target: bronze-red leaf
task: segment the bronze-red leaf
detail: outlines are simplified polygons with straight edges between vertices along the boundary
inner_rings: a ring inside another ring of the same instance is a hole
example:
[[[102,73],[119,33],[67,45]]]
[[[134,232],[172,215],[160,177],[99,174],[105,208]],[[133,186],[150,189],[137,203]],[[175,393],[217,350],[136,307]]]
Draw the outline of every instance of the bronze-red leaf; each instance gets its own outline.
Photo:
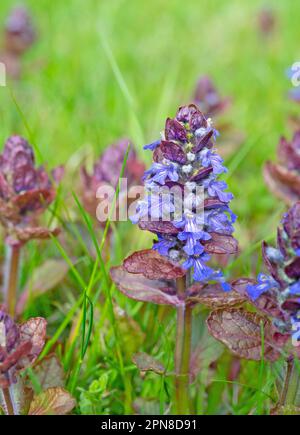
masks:
[[[21,343],[26,342],[31,342],[31,349],[29,353],[25,357],[21,359],[18,363],[20,367],[25,367],[35,361],[39,355],[44,346],[46,335],[46,329],[47,323],[45,319],[40,317],[30,319],[26,322],[20,325],[20,339]]]
[[[272,193],[281,199],[285,201],[286,204],[291,205],[300,198],[300,176],[294,171],[292,171],[279,164],[275,164],[271,162],[267,162],[264,167],[264,177],[265,181]]]
[[[180,232],[180,230],[174,226],[171,222],[167,221],[140,221],[138,225],[139,225],[140,229],[145,230],[152,232],[156,234],[158,233],[163,234],[176,234]]]
[[[176,294],[175,286],[172,286],[172,283],[165,282],[161,280],[151,280],[146,278],[141,274],[135,274],[129,273],[121,266],[111,268],[110,273],[112,279],[120,291],[128,297],[135,300],[146,302],[151,302],[156,304],[177,306],[183,304]]]
[[[207,320],[207,324],[210,332],[215,338],[223,343],[236,355],[242,358],[253,360],[261,360],[262,358],[273,361],[279,358],[280,354],[273,340],[274,331],[270,322],[266,317],[263,317],[256,313],[250,312],[243,309],[233,309],[217,310],[212,312]],[[264,340],[264,345],[262,349],[262,336]]]
[[[200,283],[196,283],[190,287],[187,291],[190,296],[189,296],[187,300],[188,302],[199,303],[204,305],[209,308],[215,308],[213,309],[229,307],[239,305],[246,301],[246,298],[242,295],[233,290],[226,292],[223,290],[220,284],[211,284],[204,286]]]
[[[123,263],[124,268],[130,273],[135,274],[142,274],[147,278],[151,280],[159,279],[163,279],[170,280],[179,278],[185,276],[186,272],[179,266],[169,260],[165,257],[161,256],[157,251],[150,249],[147,250],[137,251],[125,259]]]
[[[185,153],[180,145],[170,141],[162,141],[160,147],[160,149],[164,157],[169,160],[182,164],[186,163],[187,159]]]
[[[205,242],[205,251],[211,254],[233,254],[237,253],[238,249],[238,244],[237,240],[233,237],[229,235],[220,234],[216,233],[210,233],[211,237],[212,238],[206,241]]]

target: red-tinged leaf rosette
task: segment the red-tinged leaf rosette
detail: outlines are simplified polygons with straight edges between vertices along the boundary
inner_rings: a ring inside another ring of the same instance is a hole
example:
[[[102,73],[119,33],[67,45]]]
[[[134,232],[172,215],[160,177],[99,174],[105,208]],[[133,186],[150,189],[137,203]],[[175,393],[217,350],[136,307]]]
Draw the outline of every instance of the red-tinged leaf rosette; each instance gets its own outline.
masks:
[[[274,195],[283,200],[286,204],[291,206],[292,204],[300,199],[300,156],[299,152],[300,148],[300,131],[297,131],[294,135],[292,140],[289,143],[285,138],[281,138],[277,151],[278,157],[278,163],[274,163],[269,161],[264,165],[264,176],[266,184]]]
[[[35,41],[36,37],[31,18],[26,8],[22,7],[15,7],[6,19],[4,37],[3,51],[0,56],[0,60],[5,64],[7,75],[15,79],[19,79],[21,74],[21,60],[22,56],[32,45]]]
[[[5,28],[5,48],[7,52],[14,54],[18,56],[22,55],[34,43],[35,39],[35,32],[33,28],[32,20],[30,16],[28,11],[23,7],[15,7],[11,12],[6,21]]]
[[[31,239],[43,239],[48,238],[58,233],[57,229],[53,231],[37,226],[36,223],[37,216],[42,213],[55,198],[55,190],[49,177],[43,167],[35,167],[34,153],[27,141],[19,136],[12,136],[6,141],[3,152],[0,156],[0,220],[5,229],[8,244],[22,244]]]
[[[263,36],[270,36],[273,32],[276,26],[276,16],[273,9],[269,7],[263,7],[259,12],[257,18],[257,22],[258,28],[260,32]]]
[[[95,163],[91,175],[85,167],[81,167],[82,191],[82,197],[85,208],[91,216],[96,217],[96,209],[99,202],[96,197],[97,190],[102,186],[108,185],[116,189],[119,179],[130,140],[123,139],[109,146],[106,149]],[[140,161],[132,145],[130,147],[123,175],[123,178],[127,178],[127,189],[129,190],[131,186],[140,185],[142,176],[145,169],[144,163]],[[119,197],[126,193],[120,190]]]
[[[4,311],[0,309],[0,389],[8,388],[11,384],[16,382],[17,380],[16,376],[18,371],[20,371],[31,365],[38,357],[45,343],[46,331],[46,320],[42,318],[32,318],[20,325],[16,324],[10,316]]]
[[[258,276],[256,281],[245,278],[240,279],[233,282],[232,286],[235,291],[248,299],[249,302],[253,305],[268,318],[271,319],[274,329],[277,333],[276,337],[278,342],[278,346],[284,346],[297,348],[300,341],[300,226],[300,202],[298,202],[283,216],[282,225],[278,228],[277,237],[277,246],[273,247],[264,242],[262,246],[263,259],[267,270],[269,274],[261,273]]]
[[[230,155],[240,146],[244,139],[244,134],[241,132],[234,129],[230,122],[226,120],[221,120],[221,116],[227,111],[231,104],[231,98],[227,97],[222,97],[216,86],[211,78],[207,76],[201,76],[197,82],[193,96],[193,100],[209,120],[213,116],[215,121],[217,130],[223,132],[218,142],[220,155],[224,158]]]
[[[229,107],[230,103],[230,99],[221,97],[217,89],[211,79],[207,76],[203,76],[198,80],[194,94],[194,100],[201,110],[204,113],[208,116],[214,116],[218,115],[222,113]]]

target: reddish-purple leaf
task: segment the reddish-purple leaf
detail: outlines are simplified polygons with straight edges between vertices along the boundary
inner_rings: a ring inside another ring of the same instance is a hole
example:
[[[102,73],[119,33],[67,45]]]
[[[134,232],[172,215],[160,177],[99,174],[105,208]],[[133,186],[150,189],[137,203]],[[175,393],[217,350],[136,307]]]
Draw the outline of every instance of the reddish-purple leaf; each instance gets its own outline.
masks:
[[[207,127],[207,123],[205,117],[195,104],[188,104],[190,105],[181,106],[178,110],[176,115],[176,119],[181,122],[188,123],[191,125],[189,126],[195,129],[202,127]]]
[[[176,234],[180,232],[180,230],[174,226],[171,222],[167,221],[140,221],[138,225],[139,225],[140,229],[150,231],[157,234],[157,233],[164,234]]]
[[[207,177],[213,170],[213,169],[210,165],[210,167],[200,169],[196,174],[191,177],[191,181],[198,181],[202,180],[202,179]]]
[[[60,232],[60,228],[56,228],[53,230],[41,227],[30,227],[20,228],[16,227],[14,231],[14,235],[16,239],[23,243],[33,239],[48,239],[52,236],[56,237]],[[9,240],[11,239],[10,237]]]
[[[204,208],[207,209],[213,209],[213,208],[222,206],[227,205],[218,199],[216,198],[206,198],[204,201]]]
[[[59,184],[62,180],[65,174],[65,169],[64,165],[59,165],[51,171],[51,174],[56,184]]]
[[[166,121],[165,132],[165,136],[167,141],[171,141],[176,140],[182,142],[187,142],[187,137],[186,130],[183,125],[181,125],[178,121],[174,119],[168,118]]]
[[[55,189],[37,189],[35,190],[30,190],[13,197],[12,202],[14,204],[18,207],[21,213],[25,210],[29,210],[39,212],[43,211],[46,205],[50,204],[53,200],[55,196]]]
[[[265,265],[269,272],[274,278],[276,281],[281,282],[282,282],[282,280],[277,272],[278,268],[276,263],[272,263],[267,254],[267,250],[269,246],[264,240],[262,243],[262,254],[264,262]]]
[[[264,167],[264,177],[265,181],[272,193],[281,199],[285,201],[289,205],[291,205],[300,198],[300,176],[295,172],[288,169],[283,166],[278,164],[274,164],[271,162],[267,162]]]
[[[19,366],[24,367],[29,364],[35,361],[39,355],[44,346],[46,335],[46,329],[47,323],[44,318],[37,317],[30,319],[26,322],[20,325],[20,341],[24,343],[27,342],[31,343],[31,349],[29,353],[23,358],[19,362]]]
[[[291,245],[296,251],[300,246],[300,230],[299,226],[300,218],[300,202],[296,202],[293,206],[284,217],[283,221],[283,225],[284,229],[288,236],[290,240]]]
[[[190,287],[187,291],[190,296],[188,297],[187,301],[189,302],[202,304],[210,308],[222,308],[239,305],[245,302],[246,298],[235,291],[231,290],[232,291],[225,292],[222,288],[220,284],[203,285],[198,282]]]
[[[149,249],[135,252],[124,260],[123,265],[127,272],[134,274],[141,274],[150,279],[150,280],[161,279],[168,279],[166,280],[176,279],[185,276],[186,272],[179,266],[175,264],[170,261],[165,257],[161,256],[157,251]]]
[[[186,163],[186,156],[181,146],[173,142],[169,141],[162,141],[160,147],[162,153],[165,158],[172,161],[182,164]]]
[[[280,353],[276,348],[273,338],[274,331],[269,320],[265,317],[263,317],[258,314],[241,309],[233,309],[217,310],[212,312],[207,320],[207,324],[210,332],[215,338],[223,343],[236,355],[242,358],[253,360],[261,360],[262,358],[273,361],[279,358]],[[264,341],[264,345],[262,350],[262,336]]]
[[[278,155],[279,159],[288,169],[293,170],[293,169],[298,170],[300,166],[300,157],[299,153],[300,145],[300,132],[299,130],[295,132],[292,142],[288,142],[283,136],[280,140],[278,148]]]
[[[293,279],[296,279],[300,277],[300,258],[298,257],[296,257],[292,262],[285,267],[285,269],[284,269],[287,276]]]
[[[128,297],[135,300],[146,302],[151,302],[156,304],[177,306],[183,303],[176,294],[176,290],[172,283],[165,282],[161,280],[151,280],[146,278],[142,275],[129,273],[121,266],[111,268],[110,272],[112,280],[113,280],[120,291]]]
[[[27,365],[28,358],[28,354],[30,354],[32,347],[32,345],[30,341],[20,343],[17,348],[10,353],[4,357],[4,361],[0,364],[0,388],[7,388],[10,384],[10,380],[6,375],[8,371],[14,366],[18,366],[18,369],[22,369]]]
[[[164,158],[163,154],[161,150],[160,146],[157,146],[153,153],[153,161],[157,163],[161,162]]]
[[[205,242],[205,251],[211,254],[233,254],[237,253],[238,249],[238,244],[237,240],[233,237],[229,235],[220,234],[216,233],[212,232],[214,233],[210,233],[211,237],[212,238],[206,241]]]

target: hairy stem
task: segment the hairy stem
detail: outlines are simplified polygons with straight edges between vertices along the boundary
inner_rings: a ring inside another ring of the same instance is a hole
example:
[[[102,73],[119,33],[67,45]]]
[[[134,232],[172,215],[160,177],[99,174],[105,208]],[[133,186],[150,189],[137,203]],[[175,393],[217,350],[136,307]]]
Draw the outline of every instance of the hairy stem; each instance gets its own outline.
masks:
[[[176,337],[175,360],[175,410],[176,414],[190,414],[189,382],[189,372],[190,366],[191,344],[192,322],[192,308],[184,304],[177,307],[177,324]],[[179,296],[183,296],[185,294],[186,284],[184,277],[177,280],[177,291]]]
[[[299,368],[296,364],[293,358],[292,358],[287,361],[287,367],[284,385],[283,388],[280,399],[280,405],[283,406],[291,405],[295,406],[299,406],[300,404],[296,403],[298,392],[300,388],[300,373]]]
[[[3,388],[2,391],[3,399],[5,410],[4,410],[7,415],[14,415],[14,409],[10,393],[9,388]]]
[[[7,250],[5,268],[4,274],[5,272],[4,286],[5,298],[8,312],[14,318],[15,312],[17,287],[18,283],[20,255],[20,246],[7,246]]]

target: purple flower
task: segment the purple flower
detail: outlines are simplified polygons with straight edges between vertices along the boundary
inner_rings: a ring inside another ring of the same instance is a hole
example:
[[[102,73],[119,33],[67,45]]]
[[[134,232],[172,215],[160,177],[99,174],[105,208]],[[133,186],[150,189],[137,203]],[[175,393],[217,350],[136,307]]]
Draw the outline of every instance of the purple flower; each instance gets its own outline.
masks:
[[[165,238],[160,235],[158,235],[158,241],[153,245],[153,249],[158,251],[161,255],[166,256],[168,256],[169,252],[169,250],[175,246],[176,244],[176,238],[169,239]]]
[[[206,265],[206,262],[209,261],[210,257],[207,253],[203,252],[202,246],[199,245],[194,254],[188,257],[188,258],[182,265],[183,269],[188,269],[193,268],[194,270],[193,278],[197,281],[208,281],[213,274],[214,270]]]
[[[146,171],[144,175],[144,179],[148,178],[147,182],[148,186],[153,186],[153,183],[156,182],[160,184],[160,185],[164,185],[166,180],[167,179],[168,179],[175,182],[179,180],[179,176],[177,172],[177,164],[167,161],[163,162],[165,163],[153,163],[150,169]]]
[[[291,324],[292,338],[293,342],[298,344],[299,341],[300,343],[300,311],[298,311],[295,316],[294,315],[291,319]]]
[[[232,225],[235,221],[236,216],[229,210],[228,209],[229,216],[226,214],[227,210],[223,210],[217,209],[218,210],[213,210],[206,213],[206,221],[207,225],[210,230],[211,231],[223,234],[227,234],[228,235],[232,234],[234,230],[233,225]]]
[[[201,233],[203,230],[203,220],[201,216],[198,216],[189,211],[185,212],[181,220],[179,221],[174,221],[174,224],[176,228],[184,228],[184,232],[189,233],[195,233],[193,234]]]
[[[33,43],[35,39],[35,32],[33,28],[32,23],[30,16],[28,12],[25,8],[21,7],[17,7],[11,11],[11,13],[6,22],[5,29],[6,32],[5,39],[6,50],[13,55],[20,55],[26,51]]]
[[[195,102],[199,105],[200,109],[208,116],[215,115],[222,113],[228,106],[230,102],[228,98],[222,98],[219,93],[211,79],[207,76],[204,76],[199,79],[195,90],[194,97]]]
[[[186,242],[183,248],[184,252],[188,255],[193,255],[201,249],[203,253],[204,249],[204,248],[199,241],[200,240],[204,240],[202,234],[197,234],[199,235],[182,232],[183,233],[179,233],[177,237],[180,241],[184,241]]]
[[[150,219],[155,221],[160,220],[166,220],[171,217],[169,215],[175,211],[174,205],[171,201],[171,198],[153,192],[148,195],[145,199],[138,202],[136,213],[130,217],[131,222],[137,224],[141,219],[141,221]]]
[[[133,145],[132,145],[128,139],[122,139],[108,146],[95,162],[91,173],[83,166],[81,169],[82,195],[82,200],[85,208],[93,218],[96,216],[96,211],[98,204],[96,197],[97,191],[101,185],[110,185],[115,188],[118,183],[123,164],[129,144],[131,145],[128,154],[125,169],[122,177],[127,179],[128,190],[133,186],[140,183],[145,170],[145,165],[138,157]],[[127,192],[121,191],[120,193],[120,197]]]
[[[220,134],[218,131],[209,124],[207,127],[202,127],[198,128],[195,132],[195,135],[198,141],[210,135],[215,141]]]
[[[153,151],[160,145],[161,141],[162,140],[158,140],[153,142],[149,144],[148,144],[143,147],[144,150],[149,150]]]
[[[226,168],[222,165],[223,161],[223,160],[219,155],[212,151],[206,148],[200,152],[200,158],[202,162],[202,166],[207,167],[212,166],[214,175],[215,174],[219,174],[227,172],[227,168]]]
[[[295,282],[289,286],[289,292],[291,295],[295,295],[300,296],[300,282],[298,281]]]
[[[271,247],[265,242],[263,242],[262,249],[263,259],[266,267],[271,275],[259,274],[257,284],[247,286],[247,291],[254,304],[264,293],[267,299],[261,303],[256,303],[259,309],[262,305],[266,313],[270,315],[274,324],[280,333],[290,333],[293,338],[297,331],[293,329],[295,325],[295,319],[299,319],[300,309],[300,289],[299,270],[300,260],[296,252],[300,247],[300,202],[297,202],[284,216],[282,222],[282,227],[278,228],[277,234],[277,248]]]
[[[36,219],[38,214],[41,214],[54,199],[56,194],[55,189],[44,167],[36,167],[33,150],[26,140],[19,136],[11,136],[6,142],[2,153],[0,156],[0,222],[4,226],[9,243],[22,243],[31,238],[45,238],[50,237],[50,231],[45,228],[42,235],[42,227],[36,227]]]
[[[300,86],[295,88],[294,88],[289,91],[289,98],[293,100],[298,103],[300,103]]]
[[[168,228],[169,233],[162,233],[153,230],[159,239],[154,245],[154,249],[173,260],[176,251],[176,260],[185,268],[194,270],[194,279],[204,282],[208,280],[214,280],[220,282],[225,291],[229,289],[222,274],[207,266],[206,262],[211,258],[206,251],[207,242],[212,238],[210,233],[217,232],[222,235],[232,235],[235,218],[228,205],[233,196],[229,193],[224,191],[227,187],[225,182],[217,180],[218,176],[226,170],[222,164],[223,160],[217,153],[213,143],[217,133],[212,127],[211,121],[205,117],[195,105],[180,107],[174,119],[167,118],[163,139],[147,146],[146,149],[152,149],[154,161],[150,169],[145,172],[144,176],[145,186],[148,192],[148,197],[139,203],[136,214],[130,219],[135,223],[151,216],[163,222],[168,214],[171,224]],[[177,188],[183,193],[187,193],[188,197],[184,197],[181,205],[176,195],[164,195],[159,193],[163,186]],[[195,193],[200,186],[204,192],[204,197]],[[213,208],[207,203],[208,197],[214,198]],[[155,198],[154,204],[150,205],[150,196]],[[203,202],[203,209],[198,209]],[[216,243],[212,239],[211,244]],[[181,210],[177,208],[178,204]]]
[[[207,180],[204,184],[205,187],[207,187],[208,195],[211,197],[218,197],[220,201],[226,203],[232,200],[233,196],[232,193],[228,192],[224,192],[224,190],[228,187],[225,181],[216,181],[212,179],[211,180]]]
[[[259,298],[262,294],[267,292],[271,290],[271,289],[278,288],[278,283],[270,276],[260,273],[258,276],[257,281],[258,279],[258,284],[254,285],[248,285],[247,287],[247,291],[251,299],[254,301]]]
[[[140,181],[145,170],[145,165],[138,157],[133,145],[132,145],[128,139],[122,139],[108,146],[94,164],[93,172],[90,178],[90,183],[93,187],[96,186],[94,190],[96,191],[102,181],[110,184],[114,187],[117,185],[129,143],[131,145],[129,150],[123,177],[126,177],[128,181],[128,185],[133,185]]]

